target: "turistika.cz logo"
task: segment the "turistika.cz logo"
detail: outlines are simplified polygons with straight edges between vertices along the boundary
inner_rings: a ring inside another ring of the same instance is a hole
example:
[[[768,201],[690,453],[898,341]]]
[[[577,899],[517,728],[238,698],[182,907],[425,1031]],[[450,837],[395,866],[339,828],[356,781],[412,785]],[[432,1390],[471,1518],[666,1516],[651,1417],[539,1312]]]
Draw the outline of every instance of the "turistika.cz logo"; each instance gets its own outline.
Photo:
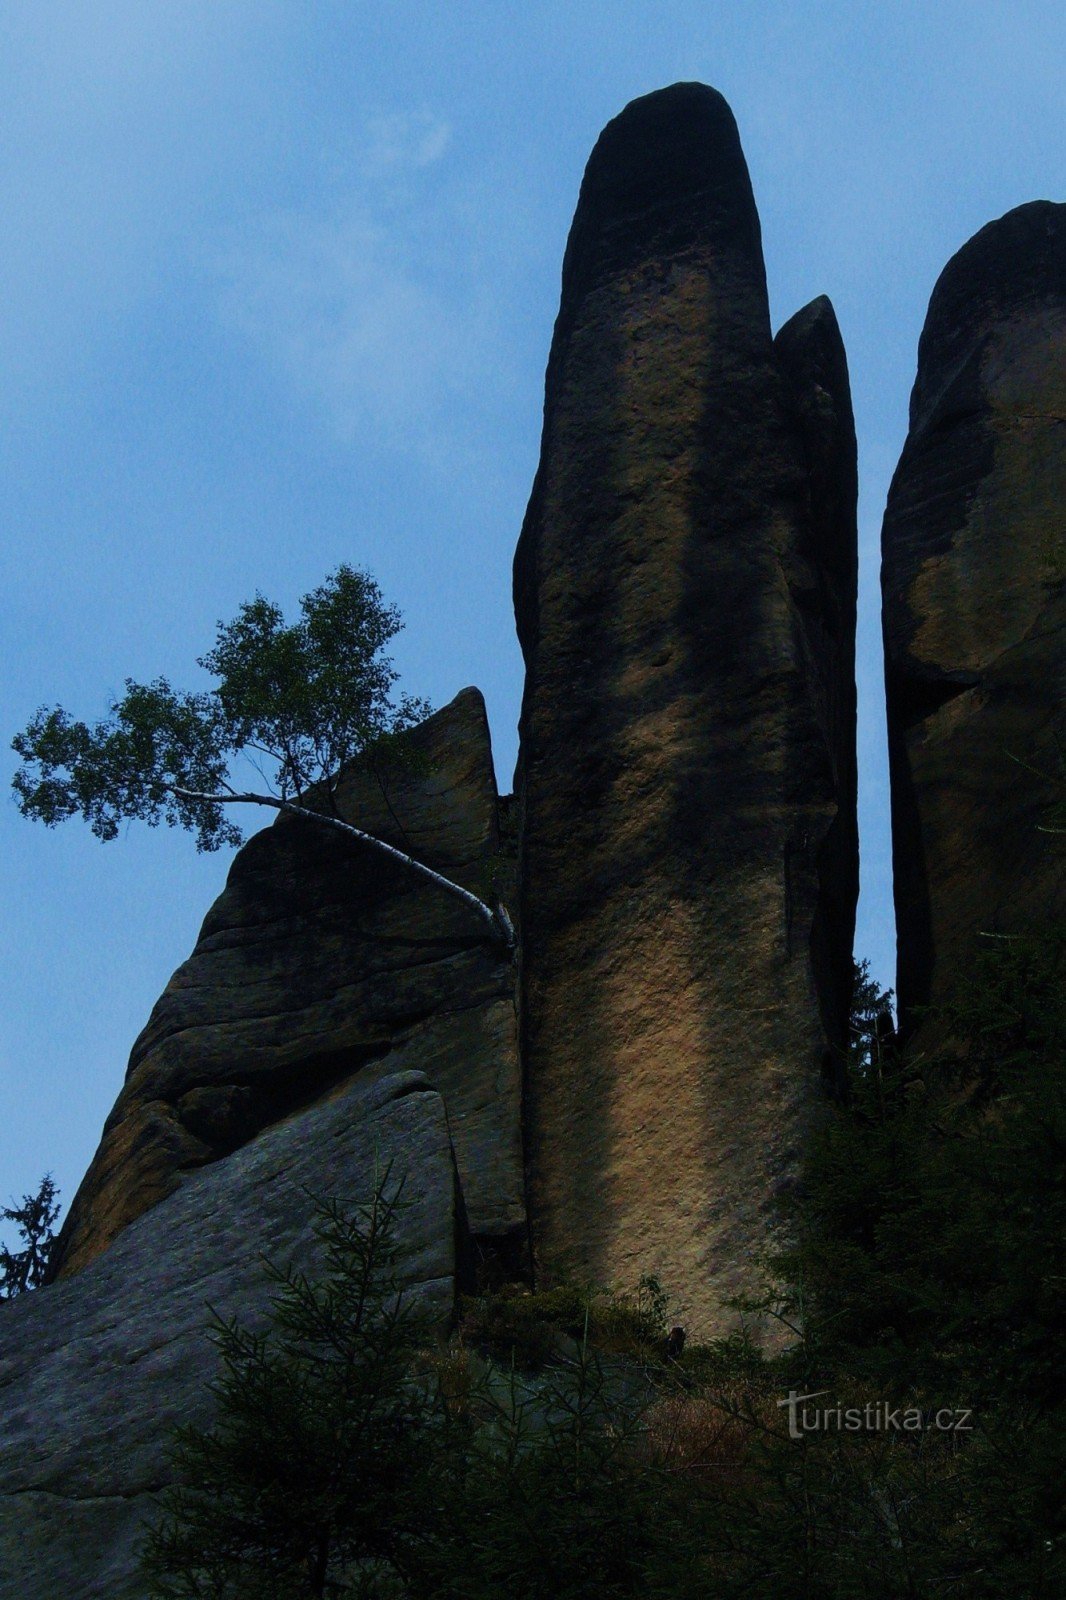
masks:
[[[963,1432],[972,1430],[972,1409],[953,1407],[930,1408],[894,1406],[885,1401],[870,1401],[860,1406],[846,1406],[838,1400],[829,1406],[816,1406],[809,1403],[823,1398],[832,1391],[826,1390],[800,1394],[792,1389],[787,1397],[776,1402],[779,1408],[787,1408],[789,1437],[801,1440],[807,1433],[856,1432]]]

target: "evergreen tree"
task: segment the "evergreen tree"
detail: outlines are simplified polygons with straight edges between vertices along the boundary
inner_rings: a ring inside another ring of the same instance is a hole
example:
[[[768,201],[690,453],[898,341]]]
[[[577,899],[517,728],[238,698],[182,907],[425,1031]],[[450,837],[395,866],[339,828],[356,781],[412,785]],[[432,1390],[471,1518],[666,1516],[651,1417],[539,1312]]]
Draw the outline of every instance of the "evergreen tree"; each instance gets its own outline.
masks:
[[[9,1299],[40,1286],[45,1277],[54,1240],[54,1230],[61,1208],[56,1198],[56,1189],[50,1174],[45,1174],[35,1195],[23,1195],[22,1206],[0,1207],[0,1217],[15,1224],[24,1246],[16,1252],[0,1244],[0,1299]]]
[[[179,1484],[164,1495],[162,1514],[144,1546],[144,1570],[157,1600],[298,1600],[305,1596],[393,1596],[401,1590],[430,1448],[431,1417],[423,1389],[411,1378],[412,1357],[428,1336],[426,1325],[397,1279],[395,1234],[402,1188],[386,1172],[365,1205],[346,1218],[334,1203],[319,1204],[316,1233],[324,1252],[324,1277],[317,1285],[294,1269],[267,1268],[278,1288],[270,1326],[264,1334],[216,1317],[209,1332],[221,1360],[221,1374],[211,1387],[218,1411],[212,1427],[180,1429],[174,1457]]]
[[[473,1419],[460,1453],[443,1451],[439,1481],[449,1487],[433,1537],[425,1543],[419,1581],[410,1592],[425,1600],[591,1600],[635,1600],[648,1594],[649,1573],[671,1538],[670,1507],[677,1498],[676,1486],[647,1449],[646,1419],[654,1390],[631,1363],[604,1360],[585,1335],[568,1358],[550,1365],[536,1376],[490,1372],[474,1394]]]
[[[393,1236],[401,1195],[386,1175],[365,1207],[348,1219],[333,1205],[319,1206],[318,1234],[325,1252],[322,1282],[270,1268],[278,1290],[269,1327],[261,1333],[215,1317],[209,1332],[221,1359],[221,1374],[211,1388],[217,1411],[211,1427],[179,1429],[174,1460],[179,1483],[167,1492],[144,1547],[143,1570],[153,1600],[296,1600],[302,1597],[426,1600],[627,1600],[645,1595],[649,1563],[664,1544],[671,1485],[642,1448],[649,1385],[629,1364],[603,1363],[585,1337],[549,1370],[532,1376],[478,1361],[461,1349],[445,1356],[398,1286]]]
[[[494,1359],[479,1362],[461,1345],[428,1359],[422,1333],[404,1329],[388,1247],[393,1203],[385,1192],[352,1225],[328,1210],[321,1225],[331,1246],[322,1286],[283,1274],[275,1325],[262,1337],[216,1322],[224,1364],[214,1428],[182,1435],[183,1477],[148,1550],[154,1600],[375,1596],[401,1600],[785,1600],[891,1600],[948,1595],[985,1600],[1057,1600],[1066,1590],[1066,1411],[1057,1387],[1066,1349],[1060,1308],[1066,1275],[1066,1022],[1060,950],[1047,940],[992,940],[951,1015],[952,1055],[914,1062],[887,1036],[885,997],[859,969],[848,1103],[836,1108],[810,1155],[794,1247],[780,1258],[785,1300],[802,1307],[795,1346],[770,1358],[739,1337],[651,1363],[614,1343],[605,1357],[588,1335],[595,1322],[610,1332],[609,1306],[586,1312],[583,1337],[573,1321],[580,1296],[562,1287],[481,1308]],[[788,1432],[780,1398],[792,1387],[849,1406],[921,1406],[928,1420],[922,1432]],[[499,1346],[505,1322],[538,1360],[525,1372]],[[964,1433],[929,1431],[933,1407],[967,1419]],[[528,1338],[539,1303],[554,1332],[545,1342]],[[662,1347],[663,1311],[654,1301],[652,1350]]]

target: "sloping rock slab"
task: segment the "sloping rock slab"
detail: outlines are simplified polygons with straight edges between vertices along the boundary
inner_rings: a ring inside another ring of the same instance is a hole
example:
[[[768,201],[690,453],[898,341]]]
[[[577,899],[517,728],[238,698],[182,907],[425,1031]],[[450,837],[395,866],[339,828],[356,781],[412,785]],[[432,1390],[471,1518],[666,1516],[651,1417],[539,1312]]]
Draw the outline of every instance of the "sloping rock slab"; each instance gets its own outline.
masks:
[[[376,850],[310,821],[284,819],[254,836],[234,859],[225,890],[207,915],[194,953],[173,976],[132,1050],[127,1078],[59,1239],[58,1275],[78,1270],[108,1245],[126,1225],[172,1190],[186,1172],[231,1153],[278,1119],[347,1082],[370,1062],[388,1059],[394,1068],[426,1065],[446,1096],[470,1227],[490,1240],[523,1232],[524,1212],[513,966],[475,911]],[[339,786],[339,810],[344,817],[479,893],[513,901],[513,862],[502,841],[488,727],[481,693],[470,688],[414,731],[409,762],[351,767]]]
[[[442,1100],[420,1074],[371,1068],[340,1094],[283,1122],[227,1158],[188,1176],[179,1190],[127,1227],[108,1252],[70,1278],[0,1307],[0,1600],[121,1600],[138,1595],[135,1549],[156,1491],[167,1481],[166,1446],[177,1422],[207,1422],[214,1351],[204,1335],[208,1306],[248,1323],[267,1309],[271,1293],[260,1258],[314,1270],[311,1195],[353,1205],[366,1198],[385,1163],[406,1178],[397,1236],[400,1275],[426,1308],[446,1323],[453,1309],[455,1258],[454,1165]]]

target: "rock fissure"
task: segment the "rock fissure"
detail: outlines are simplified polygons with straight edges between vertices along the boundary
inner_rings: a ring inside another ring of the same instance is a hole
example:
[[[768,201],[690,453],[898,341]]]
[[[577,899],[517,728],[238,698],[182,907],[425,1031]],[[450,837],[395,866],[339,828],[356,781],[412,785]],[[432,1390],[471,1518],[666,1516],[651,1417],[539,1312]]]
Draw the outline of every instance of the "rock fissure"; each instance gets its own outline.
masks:
[[[106,1494],[79,1494],[58,1490],[41,1485],[33,1484],[5,1489],[4,1494],[15,1499],[25,1495],[42,1496],[68,1503],[83,1505],[105,1504],[117,1502],[128,1502],[152,1495],[159,1494],[169,1486],[170,1480],[157,1480],[141,1486]]]

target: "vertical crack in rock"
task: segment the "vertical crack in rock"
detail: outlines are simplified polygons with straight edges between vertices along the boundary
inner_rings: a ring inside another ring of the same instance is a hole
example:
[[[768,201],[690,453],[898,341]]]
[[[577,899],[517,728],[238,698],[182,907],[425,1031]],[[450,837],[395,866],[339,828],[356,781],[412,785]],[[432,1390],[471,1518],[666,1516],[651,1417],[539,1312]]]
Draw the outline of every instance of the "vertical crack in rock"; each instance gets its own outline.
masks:
[[[883,531],[883,618],[888,706],[899,999],[903,1030],[913,1035],[924,1007],[942,1005],[971,964],[981,933],[1038,929],[1066,912],[1062,851],[1039,827],[1062,779],[1066,747],[1064,617],[1066,558],[1066,206],[1034,201],[987,225],[948,263],[934,290],[919,347],[908,437],[890,490]],[[939,1030],[934,1013],[921,1026],[922,1044],[933,1045]]]
[[[527,672],[520,731],[522,1015],[531,1216],[537,1264],[545,1277],[570,1272],[623,1287],[656,1272],[694,1330],[722,1327],[724,1297],[752,1285],[751,1252],[767,1241],[769,1201],[792,1176],[822,1074],[843,1038],[855,895],[854,746],[855,465],[846,365],[831,306],[818,300],[771,340],[758,219],[733,117],[721,96],[700,84],[681,84],[634,102],[606,128],[590,158],[564,261],[562,299],[547,371],[542,454],[515,560],[515,609]]]

